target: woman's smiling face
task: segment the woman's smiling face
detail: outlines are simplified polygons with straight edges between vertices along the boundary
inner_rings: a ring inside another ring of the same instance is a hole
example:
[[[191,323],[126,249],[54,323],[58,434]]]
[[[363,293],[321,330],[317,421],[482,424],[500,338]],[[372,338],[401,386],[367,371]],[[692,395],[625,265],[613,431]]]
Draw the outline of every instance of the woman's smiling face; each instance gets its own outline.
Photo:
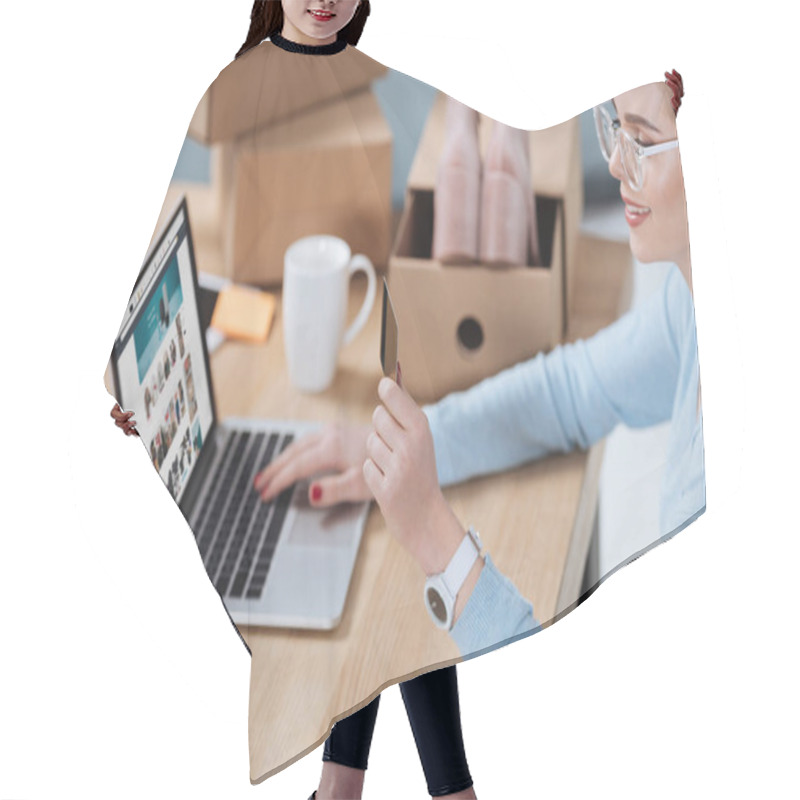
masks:
[[[618,146],[609,161],[610,173],[620,181],[620,189],[630,230],[630,243],[633,254],[640,262],[672,261],[680,266],[689,262],[688,220],[679,148],[656,154],[642,159],[643,177],[641,190],[636,191],[627,183],[620,159]],[[675,114],[671,106],[671,90],[663,83],[654,83],[640,87],[614,98],[614,104],[621,127],[643,146],[666,142],[677,138]]]
[[[358,0],[281,0],[284,17],[283,36],[303,44],[326,44],[335,41],[339,31],[348,24],[354,15],[358,4]]]

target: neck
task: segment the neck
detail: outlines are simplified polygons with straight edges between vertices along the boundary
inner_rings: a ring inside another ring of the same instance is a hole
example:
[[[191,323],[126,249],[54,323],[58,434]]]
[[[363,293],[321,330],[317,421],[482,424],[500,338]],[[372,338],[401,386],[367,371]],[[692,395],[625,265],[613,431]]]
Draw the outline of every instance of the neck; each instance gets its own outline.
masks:
[[[337,39],[336,33],[323,39],[316,39],[304,33],[291,23],[285,15],[284,22],[281,34],[284,38],[297,44],[312,46],[325,45],[334,43]]]

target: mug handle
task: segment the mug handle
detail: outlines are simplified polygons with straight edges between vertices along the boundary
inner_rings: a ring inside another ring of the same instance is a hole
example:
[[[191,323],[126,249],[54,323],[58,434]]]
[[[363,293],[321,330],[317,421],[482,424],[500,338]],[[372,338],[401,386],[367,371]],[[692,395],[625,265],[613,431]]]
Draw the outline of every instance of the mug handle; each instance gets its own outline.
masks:
[[[368,282],[366,295],[361,308],[353,323],[349,326],[343,337],[342,346],[345,346],[351,342],[364,326],[372,310],[376,293],[376,277],[374,268],[369,258],[362,254],[357,254],[352,257],[349,266],[349,280],[356,271],[363,271],[367,276]]]

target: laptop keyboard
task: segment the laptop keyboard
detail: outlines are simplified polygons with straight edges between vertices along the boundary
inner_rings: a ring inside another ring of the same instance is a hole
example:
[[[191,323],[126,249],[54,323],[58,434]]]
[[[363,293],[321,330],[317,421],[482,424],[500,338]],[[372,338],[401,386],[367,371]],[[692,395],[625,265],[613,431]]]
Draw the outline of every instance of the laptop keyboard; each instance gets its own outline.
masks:
[[[293,441],[294,435],[263,432],[235,431],[229,436],[222,454],[216,480],[202,502],[197,523],[194,527],[196,539],[208,575],[221,595],[236,598],[256,599],[261,596],[295,486],[289,487],[265,504],[253,487],[255,476]]]

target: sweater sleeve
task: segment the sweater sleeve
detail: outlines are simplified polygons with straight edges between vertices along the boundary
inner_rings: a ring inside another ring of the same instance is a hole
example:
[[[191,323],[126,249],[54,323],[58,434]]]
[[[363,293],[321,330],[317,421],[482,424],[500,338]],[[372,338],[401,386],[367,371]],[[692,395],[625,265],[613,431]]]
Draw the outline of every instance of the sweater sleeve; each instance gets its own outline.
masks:
[[[463,656],[490,649],[496,649],[515,637],[534,632],[541,627],[534,616],[532,605],[522,597],[513,583],[499,572],[487,554],[478,580],[461,614],[451,630],[451,635]]]
[[[671,417],[679,371],[679,354],[670,317],[670,283],[682,278],[676,266],[661,288],[636,309],[629,312],[588,339],[560,346],[497,373],[464,391],[452,393],[436,403],[423,406],[433,436],[439,484],[445,486],[480,475],[511,468],[553,452],[566,452],[576,448],[585,449],[606,435],[621,421],[632,428],[651,426]]]

